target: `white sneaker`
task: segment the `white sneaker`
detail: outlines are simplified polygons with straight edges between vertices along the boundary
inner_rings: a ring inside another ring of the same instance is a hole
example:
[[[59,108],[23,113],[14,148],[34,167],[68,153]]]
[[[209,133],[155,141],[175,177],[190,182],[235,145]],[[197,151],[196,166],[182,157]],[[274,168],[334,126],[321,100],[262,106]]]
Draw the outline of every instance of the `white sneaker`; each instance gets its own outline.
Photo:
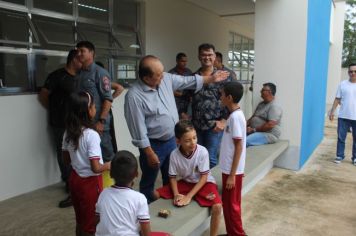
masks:
[[[336,157],[333,162],[337,164],[340,164],[343,159],[344,158],[338,157]],[[355,162],[354,163],[355,165]]]
[[[353,165],[356,166],[356,159],[353,160]]]

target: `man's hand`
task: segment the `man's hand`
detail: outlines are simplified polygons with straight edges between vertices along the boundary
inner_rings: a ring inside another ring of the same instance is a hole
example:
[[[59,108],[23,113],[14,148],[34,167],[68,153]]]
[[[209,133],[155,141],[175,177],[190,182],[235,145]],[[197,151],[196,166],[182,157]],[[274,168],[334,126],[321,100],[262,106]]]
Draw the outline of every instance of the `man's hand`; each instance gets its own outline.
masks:
[[[148,155],[146,153],[148,165],[152,168],[157,169],[160,167],[160,162],[158,156],[153,152]]]
[[[235,176],[229,175],[226,181],[226,189],[229,190],[234,188],[235,186]]]
[[[104,130],[104,124],[99,121],[97,122],[96,122],[95,126],[95,130],[100,134],[98,135],[102,135]]]
[[[182,112],[181,115],[181,119],[184,120],[190,120],[190,115],[189,117],[188,113]]]
[[[334,117],[334,112],[331,110],[329,113],[329,120],[332,121],[333,121]]]
[[[247,134],[250,134],[255,132],[256,131],[255,128],[247,127]]]
[[[225,120],[216,120],[215,123],[216,121],[215,125],[216,124],[213,130],[215,132],[220,132],[224,130],[226,122]]]
[[[217,70],[219,71],[217,71],[212,75],[213,79],[212,83],[213,82],[219,82],[224,80],[228,78],[226,77],[228,77],[230,73],[227,71]]]

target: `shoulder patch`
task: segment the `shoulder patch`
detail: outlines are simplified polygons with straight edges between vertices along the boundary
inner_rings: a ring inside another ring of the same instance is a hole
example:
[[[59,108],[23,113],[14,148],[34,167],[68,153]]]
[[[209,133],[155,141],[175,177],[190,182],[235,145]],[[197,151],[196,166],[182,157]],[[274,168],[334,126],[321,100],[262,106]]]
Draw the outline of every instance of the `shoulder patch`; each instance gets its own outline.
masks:
[[[110,83],[110,79],[106,76],[105,76],[102,78],[103,88],[105,91],[110,91],[111,89]]]

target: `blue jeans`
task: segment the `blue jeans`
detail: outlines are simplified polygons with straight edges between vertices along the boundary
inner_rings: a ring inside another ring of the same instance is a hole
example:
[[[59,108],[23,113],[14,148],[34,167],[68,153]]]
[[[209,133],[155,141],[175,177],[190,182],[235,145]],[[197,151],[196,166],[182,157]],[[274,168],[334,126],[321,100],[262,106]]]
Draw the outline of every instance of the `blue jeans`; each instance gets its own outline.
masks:
[[[336,155],[341,158],[344,159],[345,157],[344,153],[345,147],[345,142],[347,134],[351,126],[352,130],[353,141],[352,150],[352,160],[356,159],[356,120],[352,120],[340,118],[338,118],[338,124],[337,131],[338,135],[337,148]]]
[[[197,133],[198,143],[199,144],[207,148],[208,152],[209,152],[210,168],[212,168],[217,165],[218,159],[218,154],[223,133],[223,131],[219,132],[212,131],[214,130],[212,129],[208,130],[196,130]]]
[[[166,141],[150,140],[151,147],[154,151],[158,157],[160,161],[160,167],[162,178],[163,185],[169,184],[169,178],[168,174],[169,166],[169,160],[171,152],[176,148],[176,144],[175,137],[174,137]],[[142,172],[142,176],[140,182],[140,192],[145,195],[149,203],[155,200],[153,195],[154,187],[155,182],[159,171],[159,169],[151,168],[148,164],[147,157],[142,149],[140,149],[140,155],[139,159],[140,165]]]
[[[249,134],[246,139],[246,145],[247,147],[252,146],[264,145],[269,143],[267,138],[263,132],[254,132],[256,133]]]

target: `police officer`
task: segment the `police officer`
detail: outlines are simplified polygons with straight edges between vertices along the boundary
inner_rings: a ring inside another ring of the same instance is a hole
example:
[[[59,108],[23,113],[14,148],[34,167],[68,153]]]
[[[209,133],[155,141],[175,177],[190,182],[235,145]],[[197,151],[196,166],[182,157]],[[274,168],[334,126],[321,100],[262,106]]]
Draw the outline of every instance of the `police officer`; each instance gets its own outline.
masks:
[[[95,52],[95,46],[91,42],[87,41],[82,41],[77,43],[76,47],[78,51],[79,60],[81,61],[82,65],[82,69],[79,74],[80,85],[80,89],[90,93],[94,97],[94,101],[96,106],[95,127],[96,131],[100,134],[101,140],[101,146],[104,163],[105,162],[111,161],[114,156],[114,154],[112,142],[112,138],[110,134],[110,128],[111,116],[109,112],[112,104],[113,99],[111,92],[111,80],[108,71],[101,67],[96,64],[94,60]]]

